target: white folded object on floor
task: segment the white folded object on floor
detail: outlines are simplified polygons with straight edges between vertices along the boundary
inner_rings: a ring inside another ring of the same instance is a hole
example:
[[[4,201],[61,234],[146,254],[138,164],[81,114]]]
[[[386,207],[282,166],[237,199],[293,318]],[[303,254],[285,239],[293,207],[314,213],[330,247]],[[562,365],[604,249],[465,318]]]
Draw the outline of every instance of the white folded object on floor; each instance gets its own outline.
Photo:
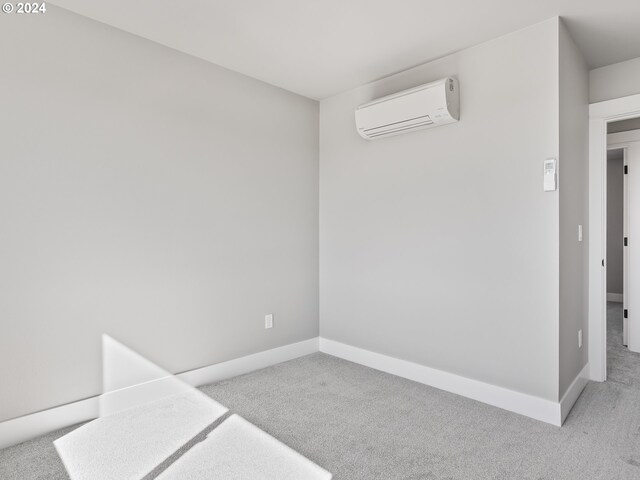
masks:
[[[159,480],[330,480],[333,475],[238,415],[232,415],[210,433],[204,441],[195,445],[166,470],[156,478]]]

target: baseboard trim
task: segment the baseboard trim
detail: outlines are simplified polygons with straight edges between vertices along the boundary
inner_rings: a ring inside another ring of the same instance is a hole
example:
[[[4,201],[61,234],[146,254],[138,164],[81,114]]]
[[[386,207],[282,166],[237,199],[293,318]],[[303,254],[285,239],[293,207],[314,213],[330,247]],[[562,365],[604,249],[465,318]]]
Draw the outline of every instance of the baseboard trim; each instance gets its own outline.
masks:
[[[94,419],[98,416],[99,408],[98,397],[91,397],[86,399],[8,420],[0,423],[0,449],[6,448],[65,427],[73,425]]]
[[[607,301],[613,302],[617,302],[622,303],[623,301],[623,294],[619,293],[608,293],[606,294],[607,298]]]
[[[560,402],[561,412],[561,422],[564,423],[564,422],[577,400],[589,381],[590,369],[589,363],[587,363],[580,373],[576,377],[563,396]]]
[[[562,423],[561,407],[560,403],[475,380],[408,361],[377,353],[321,337],[319,344],[320,351],[359,364],[456,394],[538,420],[558,426]]]
[[[100,395],[8,420],[0,423],[0,449],[9,447],[65,427],[95,419],[99,416]],[[185,372],[175,376],[191,385],[197,387],[237,376],[313,353],[319,351],[319,337],[310,339],[212,365]]]
[[[316,337],[311,339],[279,347],[265,351],[212,365],[179,374],[177,377],[195,387],[198,387],[247,373],[280,363],[304,356],[319,351],[319,338]]]

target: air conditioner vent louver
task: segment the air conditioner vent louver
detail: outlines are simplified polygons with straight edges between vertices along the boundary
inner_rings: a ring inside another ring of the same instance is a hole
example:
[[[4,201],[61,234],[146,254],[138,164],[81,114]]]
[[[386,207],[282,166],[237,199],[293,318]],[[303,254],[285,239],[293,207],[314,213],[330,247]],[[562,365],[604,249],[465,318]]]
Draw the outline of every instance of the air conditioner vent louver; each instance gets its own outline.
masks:
[[[451,77],[438,81],[423,85],[375,100],[357,108],[355,113],[357,130],[363,138],[370,139],[393,135],[455,122],[459,120],[459,109],[457,81]]]

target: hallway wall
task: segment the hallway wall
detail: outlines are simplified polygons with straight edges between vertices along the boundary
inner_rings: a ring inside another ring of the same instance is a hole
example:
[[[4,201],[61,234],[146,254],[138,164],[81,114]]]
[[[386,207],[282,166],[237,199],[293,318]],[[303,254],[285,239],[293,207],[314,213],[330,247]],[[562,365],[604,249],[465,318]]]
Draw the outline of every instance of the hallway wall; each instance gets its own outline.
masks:
[[[623,156],[621,150],[609,151],[607,162],[607,279],[607,293],[623,294],[623,205],[624,201],[623,188]]]

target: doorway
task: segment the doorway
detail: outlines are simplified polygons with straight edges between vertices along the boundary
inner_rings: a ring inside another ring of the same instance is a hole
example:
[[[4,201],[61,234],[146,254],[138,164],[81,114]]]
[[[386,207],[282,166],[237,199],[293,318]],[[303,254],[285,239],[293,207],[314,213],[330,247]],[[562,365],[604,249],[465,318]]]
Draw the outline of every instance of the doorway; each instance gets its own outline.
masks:
[[[589,164],[589,345],[589,368],[591,380],[602,381],[607,380],[607,277],[609,262],[607,251],[607,162],[609,149],[623,149],[623,161],[630,161],[630,145],[625,145],[629,138],[621,138],[629,133],[616,130],[624,119],[630,121],[625,128],[629,128],[630,122],[640,122],[640,94],[590,105]],[[637,268],[628,270],[632,277],[623,279],[623,306],[628,312],[626,329],[628,343],[632,346],[636,345],[631,304],[633,297],[634,285],[640,286],[640,261]],[[640,182],[636,189],[628,188],[629,195],[628,202],[640,205]],[[628,247],[624,247],[623,256],[629,255],[631,243],[631,234],[634,230],[633,223],[627,222],[628,231],[623,231],[628,240]],[[638,289],[637,328],[637,345],[640,350],[640,288]],[[637,225],[637,248],[640,253],[640,225]],[[611,125],[612,135],[619,135],[609,144],[608,136]],[[638,282],[634,283],[633,274],[634,270],[639,277]],[[638,160],[637,174],[640,179],[640,160]],[[638,195],[637,204],[634,200],[634,191]],[[629,256],[629,262],[634,260]]]
[[[637,307],[640,303],[640,263],[638,257],[639,249],[637,243],[640,239],[640,225],[636,220],[640,215],[640,176],[638,172],[640,166],[640,118],[612,122],[608,125],[607,146],[607,226],[607,300],[611,301],[614,296],[610,292],[615,289],[623,290],[622,301],[622,343],[632,351],[640,353],[640,312]],[[619,205],[620,200],[624,205]]]
[[[625,284],[627,270],[625,268],[625,215],[628,210],[625,206],[626,195],[625,182],[625,148],[614,145],[611,132],[608,136],[607,165],[606,212],[606,295],[607,307],[606,311],[607,331],[607,350],[627,345],[627,319],[624,314]],[[615,123],[609,124],[610,133]]]

